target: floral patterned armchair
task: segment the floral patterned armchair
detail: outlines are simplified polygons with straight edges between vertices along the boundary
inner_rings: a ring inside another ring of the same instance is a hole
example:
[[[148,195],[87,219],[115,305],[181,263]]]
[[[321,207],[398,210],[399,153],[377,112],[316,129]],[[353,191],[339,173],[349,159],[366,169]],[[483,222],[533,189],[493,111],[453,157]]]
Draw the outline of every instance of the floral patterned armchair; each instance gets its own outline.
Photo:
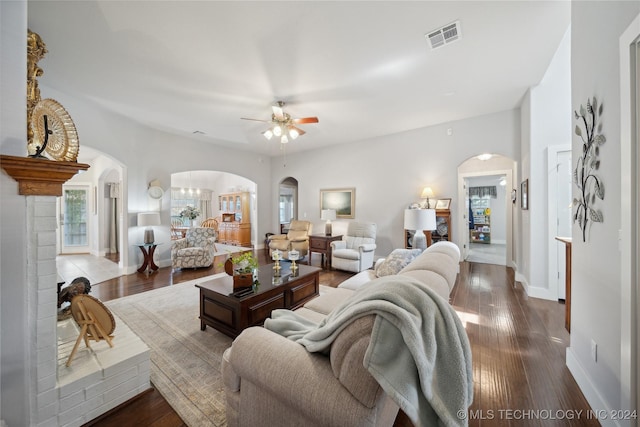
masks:
[[[208,267],[212,265],[214,259],[216,234],[214,228],[204,227],[197,227],[187,230],[185,238],[173,241],[171,253],[172,265],[173,268],[187,268]]]

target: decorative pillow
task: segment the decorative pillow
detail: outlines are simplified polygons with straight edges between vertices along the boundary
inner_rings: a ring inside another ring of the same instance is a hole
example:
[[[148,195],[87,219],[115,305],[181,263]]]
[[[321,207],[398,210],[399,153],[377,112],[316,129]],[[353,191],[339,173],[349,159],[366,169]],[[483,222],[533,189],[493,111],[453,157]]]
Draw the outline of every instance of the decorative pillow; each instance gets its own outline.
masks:
[[[416,257],[422,253],[422,249],[394,249],[391,253],[384,261],[377,266],[375,272],[377,277],[396,274]]]

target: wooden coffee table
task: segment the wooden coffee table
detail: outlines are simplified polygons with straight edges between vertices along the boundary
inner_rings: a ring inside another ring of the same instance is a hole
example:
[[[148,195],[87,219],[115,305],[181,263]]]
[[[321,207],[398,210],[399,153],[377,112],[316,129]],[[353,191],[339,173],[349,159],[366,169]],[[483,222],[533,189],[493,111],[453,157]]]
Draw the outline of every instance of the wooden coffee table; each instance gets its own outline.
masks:
[[[273,264],[260,266],[258,270],[258,278],[260,285],[253,291],[243,296],[238,297],[233,295],[233,279],[230,275],[200,283],[195,285],[200,289],[200,310],[201,330],[205,330],[207,325],[229,336],[234,338],[247,328],[251,326],[261,325],[271,314],[272,310],[281,308],[292,309],[298,308],[310,300],[319,295],[319,276],[320,268],[298,264],[298,269],[295,275],[290,270],[290,263],[283,261],[279,278],[274,276]]]

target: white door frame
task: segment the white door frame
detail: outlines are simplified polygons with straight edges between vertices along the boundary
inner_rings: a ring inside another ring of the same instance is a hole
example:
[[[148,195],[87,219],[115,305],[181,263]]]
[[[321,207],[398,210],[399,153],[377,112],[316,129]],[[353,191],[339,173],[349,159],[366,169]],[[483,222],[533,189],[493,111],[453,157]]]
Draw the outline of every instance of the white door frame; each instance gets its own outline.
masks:
[[[640,350],[640,327],[637,314],[640,307],[638,302],[640,274],[636,265],[640,250],[640,234],[638,216],[640,212],[639,201],[640,184],[639,180],[640,170],[640,151],[636,148],[640,140],[640,125],[638,115],[640,91],[636,79],[640,73],[639,54],[637,44],[640,40],[640,13],[621,36],[619,48],[620,62],[621,140],[621,227],[619,237],[621,260],[621,365],[620,381],[622,409],[635,410],[640,409],[640,383],[638,361]],[[631,425],[638,425],[634,420]]]
[[[552,296],[557,299],[559,295],[557,272],[558,272],[558,247],[560,243],[555,238],[557,235],[557,194],[556,181],[550,178],[557,175],[557,170],[556,165],[558,153],[565,151],[571,151],[571,144],[564,144],[551,146],[547,147],[547,175],[549,179],[547,181],[548,213],[548,234],[547,238],[548,242],[548,279]],[[572,236],[563,236],[567,238]]]
[[[464,184],[466,179],[473,177],[493,175],[506,175],[507,188],[515,188],[513,182],[513,169],[501,169],[499,170],[492,170],[458,173],[458,200],[464,200],[465,194]],[[509,267],[515,267],[513,260],[513,211],[512,202],[510,197],[505,197],[506,223],[506,256],[505,265]],[[463,232],[468,233],[468,223],[466,223],[468,214],[468,209],[465,213],[466,203],[458,202],[457,227],[460,232],[455,240],[463,253],[465,253],[464,243]]]

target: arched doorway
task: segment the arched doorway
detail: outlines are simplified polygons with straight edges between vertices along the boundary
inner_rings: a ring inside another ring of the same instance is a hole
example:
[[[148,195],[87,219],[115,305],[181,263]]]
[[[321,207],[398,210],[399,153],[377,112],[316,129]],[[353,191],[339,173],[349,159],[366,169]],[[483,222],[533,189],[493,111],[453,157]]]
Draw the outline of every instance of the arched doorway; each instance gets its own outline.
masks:
[[[280,228],[280,232],[284,232],[291,220],[298,217],[298,181],[292,177],[286,177],[281,181],[279,186],[278,213]]]
[[[468,230],[458,234],[457,242],[462,251],[462,259],[467,259],[470,251],[471,237],[475,234],[469,231],[472,212],[468,185],[471,179],[477,179],[481,182],[487,182],[482,180],[497,179],[497,185],[500,185],[500,181],[504,181],[504,190],[507,196],[502,198],[500,202],[500,207],[496,206],[492,209],[503,209],[498,213],[504,222],[504,240],[505,244],[504,257],[504,265],[514,267],[514,246],[513,242],[514,226],[514,205],[511,198],[511,191],[516,188],[513,178],[517,176],[516,161],[501,155],[492,154],[483,156],[475,156],[464,161],[458,167],[458,198],[466,203],[459,203],[455,221],[460,230]],[[484,229],[491,231],[490,219]]]
[[[58,275],[62,280],[69,282],[76,277],[83,276],[88,278],[93,285],[127,273],[128,248],[126,190],[126,169],[123,164],[98,150],[84,146],[78,157],[78,162],[90,164],[90,168],[84,173],[76,175],[63,186],[63,196],[66,194],[65,189],[83,188],[86,190],[85,205],[81,208],[80,225],[84,224],[86,231],[86,244],[83,250],[70,251],[64,244],[67,210],[62,196],[57,199],[57,220],[59,225],[56,231],[57,248],[56,259]]]
[[[249,222],[251,231],[250,245],[257,247],[258,239],[257,228],[258,224],[257,217],[257,186],[255,182],[241,176],[226,172],[203,170],[195,170],[191,171],[177,172],[171,175],[171,199],[170,214],[172,219],[180,218],[180,212],[187,206],[192,206],[198,209],[199,215],[194,221],[184,225],[196,225],[208,218],[217,218],[221,220],[222,213],[233,211],[229,205],[223,206],[221,196],[232,194],[242,194],[248,202],[249,218],[242,218],[239,213],[243,210],[238,210],[235,219],[245,224]]]

